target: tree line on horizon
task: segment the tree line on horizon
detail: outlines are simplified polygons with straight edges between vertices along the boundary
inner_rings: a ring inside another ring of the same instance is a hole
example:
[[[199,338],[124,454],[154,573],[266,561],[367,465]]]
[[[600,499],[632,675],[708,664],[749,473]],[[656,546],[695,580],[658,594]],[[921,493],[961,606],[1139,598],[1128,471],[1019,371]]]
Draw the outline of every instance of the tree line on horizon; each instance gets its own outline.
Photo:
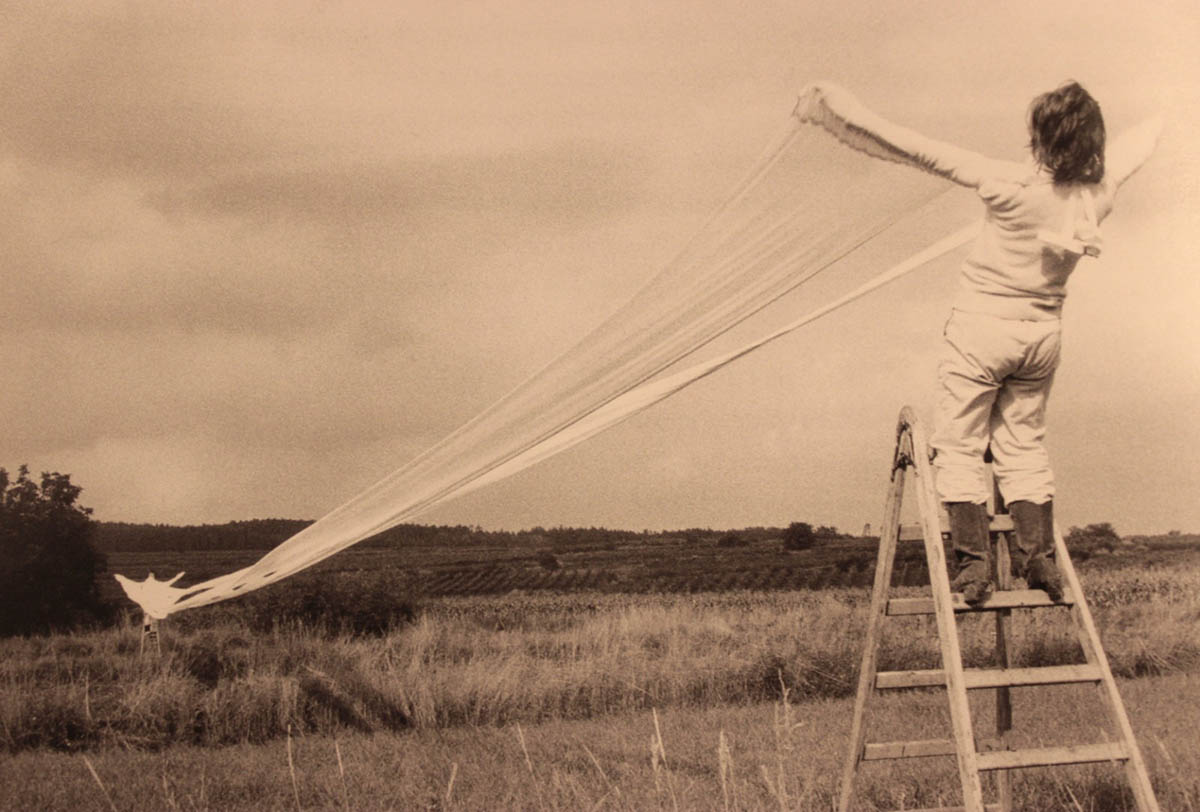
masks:
[[[402,524],[361,542],[359,546],[369,548],[390,548],[412,546],[510,547],[548,546],[553,548],[608,547],[646,537],[674,537],[695,543],[725,540],[724,546],[736,546],[727,540],[733,538],[739,544],[785,538],[790,528],[756,526],[732,530],[693,527],[672,531],[634,531],[594,527],[535,527],[518,531],[486,530],[479,526]],[[94,539],[97,548],[104,552],[152,552],[166,550],[195,551],[212,550],[237,551],[270,549],[311,524],[311,520],[255,519],[203,525],[177,525],[116,522],[96,522]],[[845,537],[834,527],[795,522],[790,527],[803,525],[810,536],[826,539]]]
[[[39,481],[29,476],[28,467],[21,465],[15,478],[0,467],[0,616],[0,636],[37,633],[104,622],[113,609],[102,601],[96,583],[107,570],[107,553],[119,552],[267,550],[309,525],[311,521],[279,519],[236,521],[218,525],[182,526],[94,521],[90,509],[78,504],[82,488],[72,483],[68,474],[43,472]],[[793,521],[787,528],[752,527],[735,530],[692,528],[675,531],[633,531],[602,528],[538,527],[520,531],[486,530],[478,526],[402,524],[361,543],[365,547],[446,546],[539,548],[548,553],[584,548],[611,549],[646,538],[673,539],[684,545],[713,543],[719,547],[739,547],[755,542],[781,541],[784,551],[803,550],[838,539],[861,538],[839,533],[835,527]],[[1111,550],[1122,541],[1110,522],[1071,528],[1066,541],[1085,555],[1104,545]]]

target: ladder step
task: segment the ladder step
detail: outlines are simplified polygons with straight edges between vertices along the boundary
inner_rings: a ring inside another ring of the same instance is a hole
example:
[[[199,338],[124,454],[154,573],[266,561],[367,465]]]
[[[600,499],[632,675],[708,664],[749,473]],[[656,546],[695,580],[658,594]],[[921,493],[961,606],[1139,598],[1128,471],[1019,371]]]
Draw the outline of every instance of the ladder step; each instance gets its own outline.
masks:
[[[870,761],[954,755],[956,751],[954,740],[946,739],[901,741],[870,743],[865,744],[862,757],[862,761]]]
[[[980,753],[977,758],[979,770],[1000,770],[1027,767],[1031,767],[1129,760],[1128,750],[1122,742],[1107,742],[1085,745],[1063,746]]]
[[[977,761],[980,770],[997,770],[1030,767],[1115,761],[1125,761],[1128,757],[1127,748],[1120,742],[1110,742],[1082,745],[1058,746],[1014,750],[1000,749],[994,740],[981,741]],[[948,739],[920,740],[869,743],[864,746],[862,762],[956,755],[955,741]]]
[[[1083,683],[1101,681],[1102,675],[1099,666],[1091,664],[1080,664],[1043,667],[996,669],[964,669],[965,685],[967,689],[979,689],[1000,687]],[[876,689],[887,689],[945,686],[945,671],[940,669],[877,672],[876,677]]]
[[[861,761],[873,761],[942,756],[951,756],[956,754],[955,742],[950,739],[921,740],[865,743]],[[1001,746],[996,739],[985,739],[978,742],[980,752],[996,750]]]
[[[909,541],[920,541],[924,539],[923,527],[917,523],[900,525],[898,540],[902,542]],[[1004,532],[1013,532],[1014,528],[1011,516],[1005,513],[990,517],[989,529],[991,533]],[[943,533],[948,533],[949,520],[947,515],[943,510],[939,515],[939,530]]]
[[[1057,606],[1071,606],[1074,602],[1073,596],[1069,589],[1065,589],[1063,599],[1057,602],[1052,601],[1044,590],[1024,590],[997,591],[985,601],[973,606],[967,604],[960,593],[952,593],[953,608],[957,612],[991,611],[1022,608],[1039,608]],[[934,600],[930,597],[898,598],[890,599],[887,604],[887,615],[892,616],[934,614]]]

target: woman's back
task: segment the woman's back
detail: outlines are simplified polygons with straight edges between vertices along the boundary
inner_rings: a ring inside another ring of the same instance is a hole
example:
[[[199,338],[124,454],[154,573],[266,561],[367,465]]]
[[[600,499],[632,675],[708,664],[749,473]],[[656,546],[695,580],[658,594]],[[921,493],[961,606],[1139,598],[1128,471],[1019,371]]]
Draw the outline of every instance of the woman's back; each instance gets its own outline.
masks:
[[[1006,318],[1039,319],[1058,317],[1066,293],[1065,284],[1083,254],[1099,254],[1098,222],[1112,210],[1112,195],[1105,183],[1055,183],[1047,173],[1028,166],[1009,164],[1010,171],[981,183],[977,190],[986,207],[985,225],[964,263],[956,308],[969,312],[982,312]]]

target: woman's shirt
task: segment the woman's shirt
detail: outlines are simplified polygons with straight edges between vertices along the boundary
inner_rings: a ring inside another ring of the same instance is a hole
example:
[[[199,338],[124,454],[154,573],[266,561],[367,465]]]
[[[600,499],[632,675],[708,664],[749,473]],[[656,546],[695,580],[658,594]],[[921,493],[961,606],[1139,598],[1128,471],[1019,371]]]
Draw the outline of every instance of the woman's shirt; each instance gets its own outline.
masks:
[[[876,157],[908,164],[976,190],[986,209],[983,226],[963,265],[955,308],[1009,318],[1042,320],[1058,318],[1066,292],[1066,282],[1086,248],[1099,246],[1098,223],[1111,212],[1117,188],[1151,155],[1162,127],[1161,119],[1151,119],[1111,139],[1105,154],[1106,173],[1100,184],[1055,184],[1045,171],[1033,165],[997,160],[930,138],[886,120],[862,105],[853,95],[831,82],[811,84],[801,95],[795,114],[802,121],[818,121],[847,143]],[[1062,245],[1076,243],[1080,251],[1064,250]]]
[[[984,179],[976,189],[985,207],[984,224],[964,262],[954,308],[968,312],[980,312],[1004,318],[1038,320],[1058,318],[1066,295],[1066,283],[1083,253],[1063,249],[1057,242],[1043,239],[1048,232],[1068,241],[1074,239],[1096,246],[1098,238],[1097,224],[1112,210],[1112,189],[1106,184],[1055,184],[1045,171],[1012,163],[1007,174]],[[1095,219],[1088,217],[1084,196],[1090,196]]]

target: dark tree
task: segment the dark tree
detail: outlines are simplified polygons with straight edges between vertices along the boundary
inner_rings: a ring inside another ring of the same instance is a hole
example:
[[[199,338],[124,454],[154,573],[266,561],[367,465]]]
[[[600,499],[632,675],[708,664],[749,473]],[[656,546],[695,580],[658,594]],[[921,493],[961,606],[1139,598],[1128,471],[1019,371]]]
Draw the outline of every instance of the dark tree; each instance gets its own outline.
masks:
[[[813,545],[815,538],[812,526],[805,522],[792,522],[783,533],[783,545],[785,550],[804,550],[809,548]]]
[[[0,467],[0,636],[40,633],[74,626],[103,617],[106,609],[100,599],[96,578],[106,570],[106,558],[92,545],[93,522],[90,509],[79,506],[77,500],[82,489],[70,482],[69,474],[42,473],[40,485],[29,478],[27,466],[21,465],[16,480],[11,480],[7,471]]]
[[[1089,524],[1083,528],[1071,527],[1065,539],[1068,544],[1077,543],[1090,543],[1105,546],[1115,546],[1122,540],[1111,523],[1104,522]]]
[[[1105,539],[1115,541],[1119,541],[1121,538],[1111,523],[1107,522],[1088,524],[1082,531],[1083,535],[1099,539]]]
[[[717,542],[717,546],[725,548],[735,547],[748,546],[749,541],[738,534],[733,532],[729,532],[721,537]]]

